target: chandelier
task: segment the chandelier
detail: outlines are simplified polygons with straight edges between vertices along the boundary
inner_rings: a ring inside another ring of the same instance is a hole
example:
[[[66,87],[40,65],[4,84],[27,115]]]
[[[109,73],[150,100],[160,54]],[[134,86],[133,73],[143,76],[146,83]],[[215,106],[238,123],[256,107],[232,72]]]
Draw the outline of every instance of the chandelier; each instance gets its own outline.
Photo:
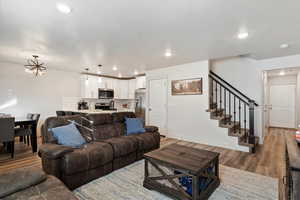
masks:
[[[35,55],[33,55],[33,59],[28,59],[27,61],[27,65],[23,65],[25,66],[25,72],[33,74],[36,76],[43,75],[46,71],[47,69],[44,65],[43,67],[44,63],[40,63],[38,59],[39,56]]]

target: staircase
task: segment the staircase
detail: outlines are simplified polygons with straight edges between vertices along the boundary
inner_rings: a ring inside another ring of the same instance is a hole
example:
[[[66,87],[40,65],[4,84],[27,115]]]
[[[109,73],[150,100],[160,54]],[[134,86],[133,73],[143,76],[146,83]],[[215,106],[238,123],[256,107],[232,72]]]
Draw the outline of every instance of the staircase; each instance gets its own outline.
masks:
[[[209,79],[210,89],[209,94],[209,108],[206,112],[210,112],[210,119],[219,121],[219,127],[226,128],[228,129],[228,135],[232,137],[237,137],[239,145],[249,147],[249,152],[255,153],[256,147],[260,139],[254,134],[254,130],[255,114],[254,116],[255,109],[258,105],[256,102],[248,97],[229,83],[216,74],[210,70]]]

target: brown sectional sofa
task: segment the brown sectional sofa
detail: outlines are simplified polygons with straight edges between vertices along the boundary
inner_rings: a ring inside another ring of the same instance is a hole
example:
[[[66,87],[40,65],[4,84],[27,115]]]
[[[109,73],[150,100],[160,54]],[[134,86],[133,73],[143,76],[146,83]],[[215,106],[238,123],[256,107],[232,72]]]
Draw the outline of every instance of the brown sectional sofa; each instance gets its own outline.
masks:
[[[55,117],[51,117],[46,120],[42,128],[42,134],[43,144],[40,148],[39,154],[42,159],[42,165],[45,172],[55,176],[62,180],[66,184],[69,189],[74,189],[93,180],[132,163],[142,158],[143,154],[153,150],[159,148],[160,144],[160,135],[157,127],[149,126],[145,128],[146,132],[134,135],[126,136],[125,116],[131,118],[135,117],[134,113],[128,112],[104,114],[90,114],[85,117],[92,122],[92,127],[94,131],[90,132],[78,125],[78,128],[83,137],[89,142],[81,148],[76,149],[59,145],[48,129],[68,124],[69,120],[73,120],[80,124],[89,125],[81,116]]]
[[[29,167],[27,168],[22,168],[3,173],[0,174],[0,199],[5,200],[29,200],[27,199],[36,200],[40,199],[47,200],[59,200],[63,199],[72,200],[78,200],[69,189],[59,180],[55,177],[50,175],[46,175],[40,168],[34,167]]]

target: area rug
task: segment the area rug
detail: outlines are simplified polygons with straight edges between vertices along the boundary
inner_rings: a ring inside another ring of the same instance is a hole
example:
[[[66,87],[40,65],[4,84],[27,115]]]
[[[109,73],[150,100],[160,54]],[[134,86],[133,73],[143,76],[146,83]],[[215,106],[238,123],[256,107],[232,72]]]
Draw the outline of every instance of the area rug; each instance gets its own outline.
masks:
[[[76,196],[81,200],[171,200],[171,198],[157,192],[149,190],[143,187],[144,167],[144,161],[142,160],[116,171],[104,177],[102,177],[80,187],[73,191]],[[209,199],[212,200],[278,200],[278,179],[268,177],[220,165],[220,175],[221,183],[217,190],[212,195]]]

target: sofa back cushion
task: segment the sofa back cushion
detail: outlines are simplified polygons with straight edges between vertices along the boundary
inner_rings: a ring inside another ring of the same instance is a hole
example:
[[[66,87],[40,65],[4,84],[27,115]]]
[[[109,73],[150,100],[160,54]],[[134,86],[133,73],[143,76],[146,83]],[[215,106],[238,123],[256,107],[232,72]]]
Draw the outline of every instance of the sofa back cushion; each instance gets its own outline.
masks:
[[[74,116],[53,117],[50,117],[46,119],[43,125],[42,130],[42,139],[43,143],[53,143],[57,144],[57,140],[56,139],[51,131],[49,131],[50,129],[58,127],[63,126],[70,124],[70,123],[68,120],[74,121],[80,124],[82,123],[82,121],[81,116],[77,115],[72,115]],[[83,136],[85,139],[84,135]]]
[[[126,116],[125,120],[126,128],[127,133],[125,134],[128,135],[135,134],[144,133],[145,131],[142,120],[141,118],[127,118]]]
[[[134,113],[132,112],[115,112],[117,113],[112,113],[113,125],[114,123],[115,128],[118,133],[118,135],[124,136],[125,134],[126,136],[126,131],[125,118],[134,118],[136,117]]]
[[[94,131],[94,136],[95,140],[101,140],[120,136],[119,132],[117,132],[113,124],[113,122],[111,114],[90,114],[86,117],[90,120],[93,121]]]
[[[87,143],[77,128],[74,123],[70,123],[70,124],[53,128],[50,128],[49,131],[51,131],[56,139],[59,145],[67,146],[69,147],[78,148]]]

